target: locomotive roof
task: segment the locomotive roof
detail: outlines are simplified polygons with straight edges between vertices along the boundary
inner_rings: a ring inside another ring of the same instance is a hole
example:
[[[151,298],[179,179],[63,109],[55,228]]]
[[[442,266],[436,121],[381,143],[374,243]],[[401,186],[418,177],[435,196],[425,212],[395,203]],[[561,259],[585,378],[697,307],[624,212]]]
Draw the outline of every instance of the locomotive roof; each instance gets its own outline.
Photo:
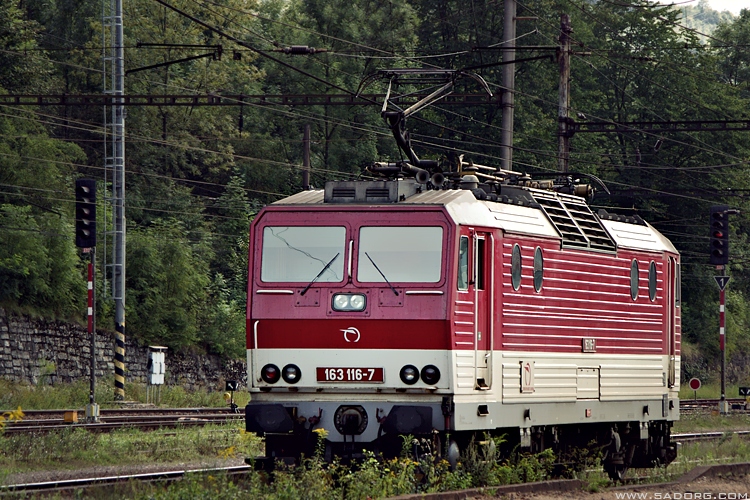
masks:
[[[405,198],[397,203],[367,203],[371,206],[429,206],[443,206],[456,224],[473,225],[501,229],[505,232],[550,238],[564,239],[560,226],[553,223],[547,212],[538,207],[492,201],[477,200],[470,190],[452,189],[450,190],[426,190]],[[661,252],[664,251],[678,253],[671,242],[646,222],[635,223],[604,219],[596,217],[603,227],[614,245],[618,248]],[[324,189],[303,191],[275,202],[272,206],[309,205],[348,206],[363,206],[363,204],[326,203],[324,197]],[[552,194],[552,199],[569,198],[571,196]]]

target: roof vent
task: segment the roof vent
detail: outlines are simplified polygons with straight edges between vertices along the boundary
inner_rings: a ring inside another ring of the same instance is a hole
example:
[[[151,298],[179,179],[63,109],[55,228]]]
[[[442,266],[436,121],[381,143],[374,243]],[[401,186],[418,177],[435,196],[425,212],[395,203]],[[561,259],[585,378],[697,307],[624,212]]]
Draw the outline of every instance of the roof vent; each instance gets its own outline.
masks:
[[[406,179],[398,181],[333,181],[325,183],[324,198],[324,203],[369,203],[373,204],[396,203],[418,193],[419,185],[412,179]]]
[[[583,199],[576,197],[538,191],[533,191],[534,197],[562,237],[564,247],[578,248],[610,252],[616,251],[616,245],[597,217],[592,212]]]

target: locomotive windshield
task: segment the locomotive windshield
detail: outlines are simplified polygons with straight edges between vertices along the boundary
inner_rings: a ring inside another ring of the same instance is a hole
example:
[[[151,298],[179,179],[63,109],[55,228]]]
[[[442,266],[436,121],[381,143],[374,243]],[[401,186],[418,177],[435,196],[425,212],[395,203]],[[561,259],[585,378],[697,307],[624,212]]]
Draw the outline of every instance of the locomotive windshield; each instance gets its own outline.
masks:
[[[313,280],[320,274],[316,281],[321,282],[341,282],[344,277],[344,259],[346,227],[298,226],[268,226],[263,229],[263,246],[261,264],[261,281],[266,282],[301,282],[308,283]],[[338,254],[339,258],[333,258]]]
[[[443,240],[443,227],[413,227],[381,226],[379,227],[361,227],[359,234],[359,244],[357,278],[359,282],[409,282],[433,283],[440,282]]]

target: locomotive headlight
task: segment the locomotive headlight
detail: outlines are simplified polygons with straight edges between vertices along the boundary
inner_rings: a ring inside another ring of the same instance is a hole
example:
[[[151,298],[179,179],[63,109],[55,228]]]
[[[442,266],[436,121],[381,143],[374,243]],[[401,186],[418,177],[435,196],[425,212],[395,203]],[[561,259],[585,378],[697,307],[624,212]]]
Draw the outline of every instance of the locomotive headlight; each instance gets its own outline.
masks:
[[[284,381],[290,384],[294,384],[298,382],[301,377],[301,370],[297,365],[293,364],[289,364],[284,367],[282,373],[282,377]]]
[[[411,365],[405,365],[400,372],[400,377],[403,382],[408,385],[413,385],[418,381],[420,376],[419,371],[415,366]]]
[[[261,377],[266,383],[273,384],[277,382],[280,378],[281,373],[279,369],[276,365],[272,364],[266,364],[261,370]]]
[[[360,294],[335,294],[333,297],[332,306],[335,311],[361,311],[365,309],[366,303],[366,299],[364,295]]]
[[[427,365],[421,369],[421,378],[424,383],[428,385],[435,385],[439,381],[440,377],[440,371],[436,366],[432,365]]]
[[[353,310],[360,311],[364,309],[366,303],[364,295],[355,294],[351,296],[349,301],[350,305]]]

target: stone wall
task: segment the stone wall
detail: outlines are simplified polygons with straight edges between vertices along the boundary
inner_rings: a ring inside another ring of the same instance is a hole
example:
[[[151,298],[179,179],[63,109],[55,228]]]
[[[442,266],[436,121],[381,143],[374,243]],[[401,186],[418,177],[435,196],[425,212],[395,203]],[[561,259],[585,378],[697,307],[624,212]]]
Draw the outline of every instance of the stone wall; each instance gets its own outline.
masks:
[[[27,316],[8,313],[0,307],[0,378],[31,384],[44,384],[67,383],[89,378],[91,358],[90,337],[85,327],[65,322],[33,319]],[[189,352],[178,352],[167,350],[165,385],[179,385],[188,390],[203,388],[214,390],[223,390],[225,380],[238,380],[243,388],[246,381],[246,367],[244,361],[226,360],[214,355],[201,355]],[[126,329],[126,349],[125,358],[126,378],[128,382],[147,382],[148,347],[140,346],[128,340]],[[96,376],[114,375],[114,333],[98,330],[96,337]]]

